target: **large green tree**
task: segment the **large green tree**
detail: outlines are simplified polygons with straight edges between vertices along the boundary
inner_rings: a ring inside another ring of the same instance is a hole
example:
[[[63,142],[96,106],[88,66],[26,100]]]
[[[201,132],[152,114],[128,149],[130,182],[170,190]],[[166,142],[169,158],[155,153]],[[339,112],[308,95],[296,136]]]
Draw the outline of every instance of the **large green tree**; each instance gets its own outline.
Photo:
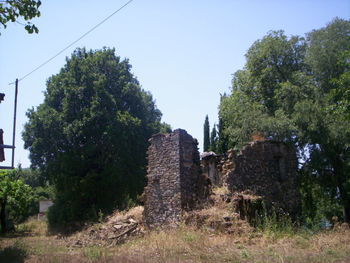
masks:
[[[67,60],[65,65],[58,74],[48,78],[44,102],[35,109],[29,110],[27,114],[29,119],[24,128],[23,137],[26,147],[30,152],[30,159],[34,168],[39,168],[55,188],[57,193],[55,203],[49,214],[49,219],[52,226],[56,223],[62,224],[96,218],[99,212],[108,213],[113,209],[125,207],[129,199],[133,199],[142,192],[145,182],[146,152],[148,145],[148,139],[162,128],[160,121],[161,113],[156,107],[150,93],[142,90],[137,80],[130,71],[132,67],[126,59],[122,60],[116,55],[114,49],[105,48],[97,51],[78,49]]]
[[[295,36],[287,37],[283,31],[273,31],[269,33],[262,39],[255,42],[246,54],[247,61],[244,69],[237,71],[234,75],[231,95],[225,97],[221,100],[219,116],[225,122],[224,133],[228,137],[230,147],[240,147],[249,141],[254,133],[263,133],[267,138],[279,140],[294,144],[299,150],[300,157],[303,161],[302,173],[314,179],[307,181],[313,183],[335,202],[342,205],[344,220],[350,222],[350,184],[349,179],[350,141],[349,96],[349,72],[350,22],[336,18],[325,27],[306,34],[306,38]]]
[[[40,15],[39,7],[41,6],[41,1],[35,0],[6,0],[4,1],[0,1],[0,23],[5,29],[9,22],[18,22],[18,18],[23,18],[27,23],[23,25],[28,33],[38,33],[38,28],[28,20],[41,16]]]

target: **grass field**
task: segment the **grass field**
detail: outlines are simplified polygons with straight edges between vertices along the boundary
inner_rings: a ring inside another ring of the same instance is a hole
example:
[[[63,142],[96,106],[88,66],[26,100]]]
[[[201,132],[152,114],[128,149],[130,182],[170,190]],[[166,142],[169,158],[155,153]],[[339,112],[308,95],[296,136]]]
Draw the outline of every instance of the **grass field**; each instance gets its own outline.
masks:
[[[181,226],[177,229],[171,229],[164,231],[146,233],[145,235],[120,245],[109,247],[90,246],[86,247],[71,247],[65,238],[59,236],[47,234],[47,227],[45,222],[32,220],[19,226],[16,233],[0,237],[0,263],[22,262],[31,263],[41,262],[45,263],[82,262],[123,262],[128,263],[151,262],[188,262],[245,262],[254,263],[261,262],[282,263],[293,262],[324,263],[332,262],[341,263],[350,262],[350,230],[346,227],[321,232],[314,234],[304,231],[293,232],[289,231],[270,232],[272,231],[254,232],[240,236],[231,235],[195,229],[188,226]]]

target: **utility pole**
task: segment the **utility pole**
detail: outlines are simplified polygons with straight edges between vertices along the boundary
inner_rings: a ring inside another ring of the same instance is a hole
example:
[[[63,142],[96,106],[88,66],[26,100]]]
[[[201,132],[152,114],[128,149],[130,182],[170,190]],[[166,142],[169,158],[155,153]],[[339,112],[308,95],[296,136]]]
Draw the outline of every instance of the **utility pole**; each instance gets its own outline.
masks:
[[[16,126],[16,122],[17,104],[18,86],[18,79],[16,79],[15,84],[15,92],[14,109],[14,114],[13,127],[13,131],[12,150],[12,169],[14,168],[14,164],[15,148],[15,144]]]
[[[18,79],[16,79],[15,84],[15,89],[14,108],[13,127],[13,132],[12,145],[7,145],[2,142],[0,144],[0,148],[3,149],[12,149],[12,155],[11,166],[0,166],[0,169],[14,169],[14,165],[15,149],[15,143],[16,127],[16,123],[17,105],[18,85]],[[4,94],[0,94],[3,95],[2,98],[3,100]],[[1,129],[1,133],[3,132]],[[1,160],[3,161],[5,159]],[[4,159],[4,156],[2,156],[3,157]]]

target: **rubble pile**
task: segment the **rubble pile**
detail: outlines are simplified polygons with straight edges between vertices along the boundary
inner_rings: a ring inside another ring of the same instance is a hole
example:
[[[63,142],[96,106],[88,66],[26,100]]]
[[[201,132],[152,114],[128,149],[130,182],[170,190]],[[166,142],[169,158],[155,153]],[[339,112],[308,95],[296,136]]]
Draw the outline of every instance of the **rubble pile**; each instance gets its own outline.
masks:
[[[68,241],[69,245],[75,247],[98,246],[111,246],[122,243],[133,238],[144,235],[144,227],[142,221],[143,206],[137,206],[126,212],[121,212],[117,211],[106,219],[104,223],[95,224],[80,232],[70,237]]]
[[[233,209],[239,216],[241,220],[245,220],[251,224],[251,225],[255,225],[257,222],[259,216],[263,214],[264,210],[263,204],[263,200],[262,196],[254,195],[251,191],[248,190],[241,192],[234,192],[232,196],[232,200],[231,201]]]
[[[227,193],[218,193],[214,188],[214,192],[211,197],[212,205],[206,208],[199,210],[190,211],[184,214],[183,218],[183,222],[187,225],[193,226],[199,229],[204,229],[210,231],[218,231],[223,233],[241,236],[253,232],[254,230],[249,221],[250,217],[255,211],[253,207],[257,200],[262,200],[259,196],[250,195],[249,193],[245,193],[237,194],[239,193],[232,194],[227,191]]]

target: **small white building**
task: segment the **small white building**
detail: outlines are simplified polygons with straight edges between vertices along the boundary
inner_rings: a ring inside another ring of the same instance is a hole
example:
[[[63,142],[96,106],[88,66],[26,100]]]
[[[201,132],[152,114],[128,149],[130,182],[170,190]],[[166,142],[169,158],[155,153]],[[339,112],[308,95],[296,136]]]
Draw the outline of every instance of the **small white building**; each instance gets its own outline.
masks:
[[[50,200],[42,200],[40,201],[39,202],[39,207],[38,220],[41,219],[42,219],[46,217],[46,212],[48,211],[49,207],[51,207],[54,203]]]

